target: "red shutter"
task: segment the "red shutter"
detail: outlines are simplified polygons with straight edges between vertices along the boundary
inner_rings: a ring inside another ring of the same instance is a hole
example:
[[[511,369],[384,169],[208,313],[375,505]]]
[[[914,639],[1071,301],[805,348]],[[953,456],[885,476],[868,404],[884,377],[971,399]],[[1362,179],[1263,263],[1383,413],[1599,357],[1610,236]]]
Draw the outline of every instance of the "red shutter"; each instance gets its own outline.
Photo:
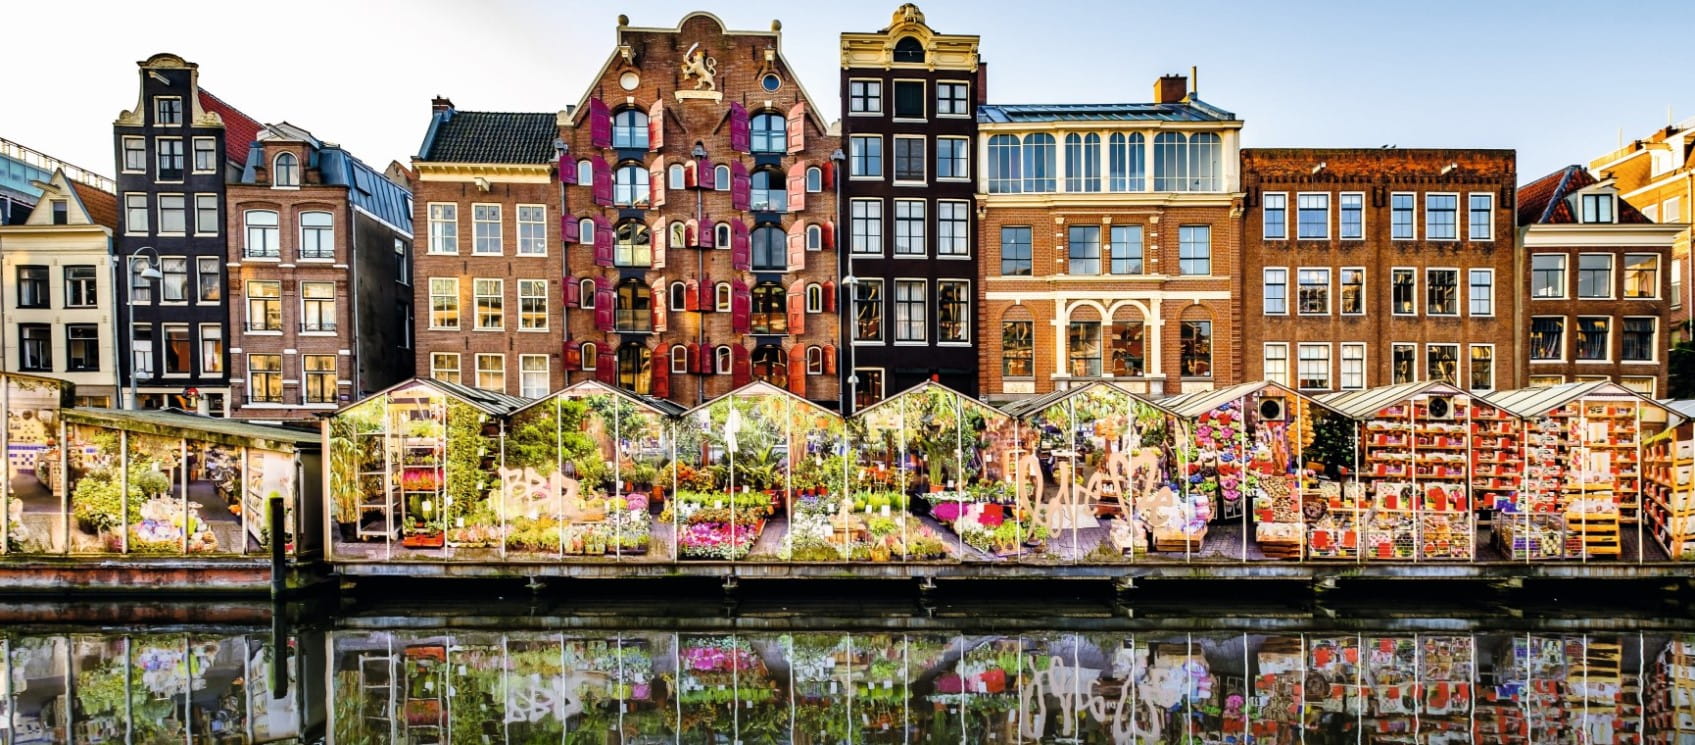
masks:
[[[663,99],[658,99],[651,106],[648,113],[648,122],[650,146],[650,150],[659,151],[663,148],[664,140],[664,112]]]
[[[659,218],[650,230],[651,252],[651,260],[650,269],[662,269],[666,267],[667,249],[670,242],[670,237],[665,218]]]
[[[791,154],[802,152],[805,148],[804,137],[806,113],[806,106],[805,102],[799,102],[787,113],[787,152]]]
[[[684,311],[697,312],[700,310],[699,297],[699,286],[697,281],[692,279],[685,282]]]
[[[822,165],[822,187],[824,191],[830,191],[833,187],[836,174],[835,172],[836,168],[834,161],[824,161]]]
[[[730,222],[732,234],[731,257],[733,268],[738,271],[748,271],[751,265],[751,253],[749,237],[747,226],[740,219],[731,219]]]
[[[825,220],[822,224],[822,247],[826,250],[833,250],[836,248],[835,239],[835,228],[833,220]]]
[[[665,160],[664,156],[657,156],[649,167],[650,185],[650,206],[655,207],[664,206],[666,195],[666,173]]]
[[[572,308],[577,308],[580,304],[580,290],[578,281],[575,277],[565,276],[562,281],[562,296],[564,300],[565,307]]]
[[[670,356],[668,348],[662,344],[657,343],[650,359],[651,381],[650,391],[652,395],[662,398],[668,398],[670,391]]]
[[[711,312],[715,311],[715,305],[714,286],[709,276],[704,276],[699,280],[698,287],[698,307],[701,312]]]
[[[732,280],[732,329],[734,334],[749,334],[751,329],[751,298],[748,288],[740,279]]]
[[[794,272],[804,270],[806,258],[805,241],[806,226],[804,219],[797,219],[789,226],[787,234],[787,271]]]
[[[593,220],[596,226],[593,238],[595,265],[603,267],[612,267],[614,262],[613,247],[613,230],[609,220],[603,216],[595,216]]]
[[[706,372],[701,365],[701,349],[698,343],[692,342],[686,345],[686,361],[685,366],[688,371],[696,374],[700,374]]]
[[[580,370],[581,366],[581,343],[575,340],[566,340],[562,346],[562,368],[567,371],[573,371]]]
[[[822,287],[822,299],[824,312],[828,313],[832,313],[836,312],[836,287],[832,280],[826,280]]]
[[[729,121],[730,129],[730,145],[733,150],[743,153],[750,152],[750,128],[748,111],[738,102],[731,102],[730,107]]]
[[[604,277],[596,277],[595,318],[596,328],[601,331],[613,331],[615,323],[615,319],[616,295],[610,281]]]
[[[749,174],[745,166],[738,160],[731,162],[731,190],[732,206],[734,210],[745,211],[749,209],[751,184]]]
[[[601,206],[611,206],[613,194],[610,165],[602,158],[591,158],[591,165],[593,178],[592,197],[594,203]]]
[[[709,218],[702,217],[699,221],[698,247],[706,249],[714,248],[716,242],[715,223]]]
[[[696,177],[696,181],[697,187],[703,190],[711,190],[715,188],[715,168],[712,162],[706,159],[702,159],[695,164],[697,170]]]
[[[589,106],[589,117],[591,146],[603,148],[610,147],[612,143],[611,122],[609,109],[603,100],[599,98],[591,98]]]
[[[837,373],[836,360],[836,349],[832,343],[828,343],[824,345],[822,355],[823,361],[824,373],[828,375],[833,375]]]
[[[560,233],[563,244],[575,243],[579,241],[579,228],[576,217],[568,214],[562,214],[560,218]]]
[[[652,320],[652,332],[663,332],[667,330],[668,296],[666,280],[662,277],[652,282],[650,304]]]
[[[748,349],[738,341],[730,346],[732,353],[732,387],[737,388],[744,386],[751,382],[751,363]]]
[[[692,160],[687,160],[684,164],[685,172],[684,187],[688,189],[694,189],[699,187],[698,176],[698,167],[696,161]]]
[[[558,161],[558,177],[561,184],[571,185],[576,183],[576,172],[575,161],[572,160],[568,154],[562,154]]]
[[[700,226],[698,221],[694,219],[690,219],[686,221],[685,240],[686,245],[692,247],[696,247],[700,246]]]
[[[805,397],[807,392],[806,376],[805,347],[798,343],[787,350],[787,372],[788,390],[798,396]]]
[[[597,355],[596,378],[602,383],[613,386],[617,386],[617,349],[609,348],[603,351],[597,349]]]
[[[787,290],[786,303],[789,336],[798,336],[805,333],[805,289],[803,280],[798,280]]]
[[[796,213],[804,210],[806,201],[806,185],[805,172],[807,168],[807,160],[798,160],[789,168],[786,180],[787,198],[787,208],[789,212]]]

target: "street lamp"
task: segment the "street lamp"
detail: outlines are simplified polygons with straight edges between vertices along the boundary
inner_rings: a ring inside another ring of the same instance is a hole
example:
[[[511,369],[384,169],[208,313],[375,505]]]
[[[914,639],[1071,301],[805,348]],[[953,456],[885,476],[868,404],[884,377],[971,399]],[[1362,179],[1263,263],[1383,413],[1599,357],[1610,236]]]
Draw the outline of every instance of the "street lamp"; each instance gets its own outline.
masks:
[[[126,256],[123,265],[123,276],[127,278],[133,261],[144,252],[151,255],[146,264],[138,276],[145,281],[154,281],[163,277],[159,269],[160,257],[156,249],[150,246],[140,246]],[[129,392],[129,409],[137,409],[137,369],[135,351],[133,347],[134,336],[131,332],[132,345],[129,366],[128,384]],[[115,330],[115,333],[128,333],[134,321],[132,286],[126,285],[129,289],[125,293],[124,307],[126,320],[122,328]]]

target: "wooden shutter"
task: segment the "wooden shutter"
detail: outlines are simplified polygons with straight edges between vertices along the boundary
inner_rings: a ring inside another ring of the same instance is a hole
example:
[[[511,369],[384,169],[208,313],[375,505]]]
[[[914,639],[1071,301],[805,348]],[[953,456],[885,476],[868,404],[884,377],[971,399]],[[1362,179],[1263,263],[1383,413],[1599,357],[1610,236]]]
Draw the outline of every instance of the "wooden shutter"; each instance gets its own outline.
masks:
[[[796,219],[788,228],[786,239],[787,245],[787,271],[796,272],[804,270],[806,259],[806,245],[805,236],[806,230],[805,219]]]
[[[667,175],[664,156],[657,156],[649,167],[650,185],[650,203],[652,207],[659,207],[665,205],[667,183],[666,179]]]
[[[836,287],[833,280],[826,280],[822,286],[822,300],[824,313],[832,313],[836,312]]]
[[[733,270],[746,271],[750,269],[751,263],[751,253],[749,236],[747,226],[739,219],[731,219],[730,222],[732,234],[731,257]]]
[[[597,349],[597,360],[596,377],[600,382],[612,386],[617,386],[617,348],[609,347],[604,350]]]
[[[664,110],[663,99],[658,99],[653,103],[648,112],[648,122],[650,150],[659,152],[664,146]]]
[[[612,206],[613,198],[611,168],[605,160],[600,158],[591,158],[591,165],[593,178],[592,197],[594,203],[601,206]]]
[[[705,249],[715,248],[716,240],[715,223],[709,218],[703,217],[699,220],[698,247]]]
[[[800,101],[788,111],[787,118],[787,152],[791,154],[802,152],[805,148],[805,136],[806,104]]]
[[[692,159],[684,162],[684,188],[691,189],[695,189],[699,187],[698,164]]]
[[[730,346],[732,353],[732,387],[737,388],[744,386],[751,382],[751,365],[749,351],[740,341]]]
[[[716,187],[715,180],[715,165],[708,159],[703,159],[694,164],[697,172],[695,177],[697,188],[704,190],[711,190]]]
[[[744,335],[751,332],[751,295],[746,285],[739,279],[734,279],[732,283],[732,333]]]
[[[697,312],[700,310],[700,290],[699,283],[695,280],[690,279],[685,282],[685,294],[684,311]]]
[[[610,112],[604,101],[598,97],[590,99],[589,108],[589,119],[591,146],[605,148],[612,146],[612,138]]]
[[[835,162],[827,160],[822,163],[822,189],[827,192],[833,189],[836,172]]]
[[[822,221],[822,226],[821,243],[824,250],[833,250],[836,248],[835,237],[835,228],[833,220],[827,220]]]
[[[558,177],[561,184],[572,185],[576,183],[577,179],[575,161],[571,159],[568,152],[561,155],[557,163],[558,173]]]
[[[709,276],[703,276],[698,282],[698,305],[700,312],[712,312],[716,311],[715,287]]]
[[[656,344],[650,356],[651,386],[650,391],[652,395],[662,398],[668,398],[670,391],[670,355],[668,349],[664,344]]]
[[[566,340],[562,346],[561,364],[563,369],[567,371],[576,371],[581,369],[581,359],[580,342],[573,340]]]
[[[750,151],[750,128],[748,111],[738,102],[731,102],[729,109],[730,147],[737,152],[746,153]]]
[[[749,174],[745,166],[739,160],[731,162],[731,188],[732,210],[744,211],[749,210],[751,185]]]
[[[593,219],[596,226],[593,238],[595,265],[603,267],[612,267],[614,262],[613,247],[613,229],[608,219],[603,216],[595,216]]]
[[[805,397],[807,392],[806,379],[805,347],[799,343],[787,349],[787,374],[788,390],[798,396]]]
[[[615,317],[616,295],[614,290],[606,284],[604,278],[596,277],[595,324],[598,331],[609,332],[613,330],[615,323]]]
[[[701,365],[701,348],[698,343],[691,342],[686,345],[686,369],[693,373],[698,374],[706,372]]]
[[[667,284],[663,276],[653,282],[650,289],[650,305],[652,321],[652,331],[657,333],[666,331],[668,327],[668,297]]]
[[[685,240],[686,245],[692,247],[698,247],[700,244],[700,226],[698,221],[692,218],[686,221]]]
[[[570,308],[575,308],[580,306],[580,291],[579,282],[577,278],[567,275],[562,280],[562,295],[565,307]]]
[[[808,164],[806,160],[802,159],[791,165],[787,173],[786,183],[787,195],[787,210],[792,213],[797,213],[805,209],[806,199],[806,181],[805,174]]]
[[[670,237],[665,218],[661,217],[650,230],[651,256],[650,269],[663,269],[666,265],[666,257],[667,248],[670,242]]]
[[[837,356],[836,349],[832,343],[826,343],[823,347],[823,354],[822,352],[824,371],[826,375],[833,375],[837,373],[837,367],[836,360]]]
[[[798,336],[805,333],[806,308],[805,303],[805,280],[797,280],[788,289],[786,295],[786,306],[788,325],[788,333],[792,336]]]
[[[578,220],[575,216],[567,214],[562,214],[560,218],[560,232],[562,243],[568,244],[572,243],[576,243],[580,241]]]

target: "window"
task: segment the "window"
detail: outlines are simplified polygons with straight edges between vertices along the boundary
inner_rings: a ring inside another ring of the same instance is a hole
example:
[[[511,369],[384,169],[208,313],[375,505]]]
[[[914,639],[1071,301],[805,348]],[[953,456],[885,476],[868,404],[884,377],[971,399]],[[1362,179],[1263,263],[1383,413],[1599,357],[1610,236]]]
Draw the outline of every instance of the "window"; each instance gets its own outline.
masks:
[[[252,354],[247,356],[248,376],[248,401],[258,403],[282,403],[281,355],[269,354]]]
[[[1181,321],[1180,337],[1181,347],[1180,369],[1182,377],[1211,377],[1212,341],[1212,325],[1209,320]]]
[[[750,182],[751,189],[750,198],[750,209],[757,211],[772,211],[781,212],[787,210],[787,195],[785,179],[779,171],[769,168],[763,168],[752,172]]]
[[[1612,256],[1605,254],[1584,254],[1579,256],[1578,279],[1578,298],[1610,298],[1612,294],[1611,276],[1612,268]]]
[[[1395,268],[1391,273],[1391,302],[1393,315],[1411,316],[1417,314],[1416,293],[1416,273],[1414,269]]]
[[[1287,195],[1282,193],[1268,193],[1263,195],[1262,213],[1263,237],[1269,240],[1281,240],[1287,238]]]
[[[721,282],[716,285],[714,290],[715,296],[715,308],[716,312],[731,312],[733,305],[733,292],[732,287],[727,283]]]
[[[849,86],[849,114],[881,114],[883,109],[882,100],[882,82],[878,80],[851,80]]]
[[[923,256],[926,251],[925,229],[926,230],[925,200],[895,200],[895,228],[893,253],[897,256]]]
[[[1391,347],[1392,377],[1392,384],[1410,383],[1416,380],[1415,362],[1416,358],[1416,345],[1395,343]]]
[[[251,280],[246,283],[247,307],[247,323],[246,327],[248,331],[281,331],[281,316],[280,283],[276,281],[263,281]]]
[[[1339,238],[1343,240],[1359,240],[1364,238],[1364,227],[1363,194],[1356,192],[1339,194]]]
[[[17,308],[48,308],[50,304],[49,283],[49,267],[42,265],[23,265],[16,269],[18,293]]]
[[[1069,226],[1068,231],[1068,274],[1091,276],[1101,274],[1100,249],[1100,228],[1096,226]]]
[[[65,294],[65,308],[95,307],[99,301],[97,289],[98,284],[96,267],[91,265],[73,265],[64,268]]]
[[[689,368],[689,359],[687,347],[681,344],[672,345],[669,355],[669,369],[671,374],[676,375],[688,374],[691,370]]]
[[[525,354],[519,356],[520,368],[520,386],[519,395],[528,398],[540,398],[548,394],[550,386],[549,357],[544,354]]]
[[[751,289],[751,313],[750,322],[752,332],[756,334],[787,334],[787,307],[785,290],[779,285],[773,282],[761,282]]]
[[[184,257],[163,257],[160,261],[160,267],[162,276],[160,282],[162,301],[174,303],[186,302],[189,294],[189,266],[188,259]]]
[[[155,109],[155,115],[154,124],[158,126],[177,126],[183,124],[182,111],[182,98],[161,96],[154,99]]]
[[[751,151],[757,153],[782,153],[786,151],[786,121],[782,115],[770,112],[754,115],[750,120],[751,140]]]
[[[926,157],[924,137],[894,136],[894,181],[922,182],[925,180]]]
[[[201,257],[197,260],[197,278],[198,300],[203,303],[215,303],[222,300],[222,268],[220,259],[213,257]]]
[[[1494,312],[1493,281],[1493,270],[1487,269],[1472,269],[1468,271],[1469,283],[1469,313],[1473,316],[1492,316]]]
[[[1326,315],[1330,313],[1330,300],[1331,284],[1330,270],[1326,268],[1300,268],[1298,272],[1298,312],[1302,315]]]
[[[1027,226],[1002,226],[1001,231],[1001,274],[1005,276],[1030,276],[1032,272],[1031,245],[1031,229]]]
[[[807,251],[820,251],[823,247],[823,227],[815,224],[813,225],[808,225],[805,230],[805,246]]]
[[[1288,269],[1283,267],[1268,267],[1263,269],[1263,314],[1268,315],[1287,315]]]
[[[300,228],[301,234],[300,259],[332,260],[335,256],[333,217],[329,212],[314,211],[300,213]]]
[[[622,267],[649,267],[652,263],[652,253],[651,230],[644,224],[633,220],[621,223],[614,229],[614,265]]]
[[[922,44],[914,37],[902,37],[896,44],[893,51],[893,62],[920,63],[925,62],[925,50]]]
[[[1101,191],[1100,178],[1100,140],[1097,134],[1080,135],[1073,133],[1065,136],[1065,153],[1066,157],[1065,180],[1067,192],[1097,192]]]
[[[1391,238],[1395,240],[1414,240],[1416,233],[1414,203],[1415,197],[1414,193],[1396,193],[1391,195]]]
[[[149,232],[150,217],[147,194],[125,194],[125,232],[129,234],[144,234]]]
[[[823,290],[822,286],[815,283],[807,285],[805,289],[805,312],[809,314],[823,313],[824,301]]]
[[[502,207],[497,204],[473,204],[473,222],[474,232],[473,253],[481,255],[500,255],[502,251]],[[645,188],[646,170],[642,169],[644,189]]]
[[[893,114],[894,118],[922,119],[926,117],[925,106],[925,84],[921,81],[899,80],[893,82]]]
[[[805,175],[805,188],[808,193],[821,193],[823,189],[823,180],[822,169],[815,166],[806,168]]]
[[[1345,267],[1340,270],[1339,279],[1339,310],[1342,315],[1363,315],[1365,311],[1364,299],[1365,269],[1361,267]]]
[[[681,189],[686,188],[688,168],[681,164],[672,164],[667,169],[667,188],[672,189]]]
[[[519,330],[546,330],[549,325],[549,310],[547,306],[547,281],[538,279],[518,279],[517,284],[519,304]]]
[[[937,202],[938,212],[938,235],[936,247],[938,256],[966,257],[970,255],[970,239],[972,234],[970,229],[969,218],[971,206],[969,202],[962,201],[941,200]]]
[[[201,346],[200,355],[201,372],[206,374],[217,373],[222,373],[224,368],[223,327],[219,324],[201,324],[200,329]]]
[[[1180,273],[1184,275],[1207,275],[1211,273],[1210,226],[1180,226],[1179,231],[1179,245]]]
[[[1033,356],[1033,321],[1025,320],[1002,321],[1002,370],[1003,378],[1030,378],[1034,376]]]
[[[1608,336],[1610,328],[1610,319],[1606,317],[1580,317],[1576,319],[1575,336],[1576,350],[1575,359],[1581,361],[1606,361],[1609,357]]]
[[[862,255],[881,255],[883,251],[883,201],[876,199],[855,199],[850,201],[851,217],[851,239],[852,253]]]
[[[459,328],[459,280],[455,278],[443,278],[438,277],[429,279],[429,287],[431,307],[430,329],[454,330]],[[593,307],[591,303],[584,307]]]
[[[855,324],[854,341],[883,341],[883,280],[859,279],[855,287],[854,302]]]
[[[1670,294],[1669,305],[1673,308],[1678,308],[1682,306],[1684,293],[1683,259],[1673,258],[1670,264]]]
[[[1096,321],[1071,321],[1068,327],[1067,346],[1068,363],[1067,373],[1070,377],[1077,378],[1099,377],[1101,373],[1101,324]]]
[[[67,225],[69,218],[67,201],[62,199],[50,200],[52,214],[51,215],[52,224],[57,225]]]
[[[153,302],[153,296],[152,281],[141,275],[151,266],[150,260],[145,257],[131,257],[129,261],[130,275],[130,281],[129,300],[130,304],[149,303]]]
[[[276,155],[272,176],[272,187],[298,187],[300,182],[298,162],[296,156],[291,153],[285,152]]]
[[[647,115],[642,110],[627,108],[612,114],[612,127],[613,147],[621,149],[647,149],[649,145],[649,123]]]
[[[184,160],[183,141],[179,138],[156,138],[155,142],[156,152],[157,178],[161,181],[182,181],[184,174]]]
[[[936,178],[941,180],[969,181],[972,175],[969,165],[969,139],[961,137],[940,137],[936,139],[937,155]]]
[[[1330,356],[1331,349],[1329,344],[1299,344],[1298,349],[1298,388],[1305,390],[1325,390],[1329,388],[1331,371]]]
[[[731,245],[733,237],[732,231],[728,223],[720,222],[714,226],[715,238],[715,244],[718,249],[728,249]]]
[[[1656,359],[1655,336],[1657,319],[1650,317],[1629,317],[1622,319],[1621,330],[1622,351],[1620,359],[1624,361],[1643,362],[1652,362]]]
[[[141,137],[122,137],[123,167],[124,172],[145,172],[146,166],[146,154],[145,139]]]
[[[639,163],[627,162],[618,166],[614,172],[613,201],[615,205],[644,207],[648,204],[650,196],[649,171]]]
[[[754,379],[780,387],[786,387],[788,378],[787,354],[777,345],[759,345],[754,348],[751,354],[751,372]]]
[[[1681,202],[1681,197],[1674,196],[1669,198],[1662,203],[1660,211],[1660,220],[1666,222],[1680,222],[1682,217]]]
[[[912,342],[924,342],[927,337],[927,288],[924,280],[896,280],[895,285],[895,335],[894,339],[897,343]]]
[[[787,256],[786,237],[781,229],[772,225],[765,225],[754,229],[751,236],[752,269],[756,271],[785,271],[787,267]]]
[[[181,194],[158,194],[158,203],[159,218],[158,233],[163,234],[181,235],[187,233],[187,221],[186,198]]]
[[[1366,344],[1344,343],[1341,347],[1340,372],[1340,388],[1346,390],[1355,390],[1365,388],[1365,372]]]
[[[97,371],[100,366],[100,342],[98,334],[98,326],[93,324],[74,324],[65,326],[66,337],[67,371]]]
[[[304,376],[304,402],[310,404],[334,403],[337,399],[337,355],[303,355],[302,360]]]
[[[1054,136],[1044,133],[1026,135],[1022,144],[1022,166],[1023,176],[1022,191],[1029,193],[1047,193],[1056,191],[1056,150]]]
[[[1427,240],[1457,240],[1457,210],[1458,196],[1453,194],[1425,194],[1425,227]]]
[[[215,235],[220,232],[220,224],[216,194],[196,194],[195,199],[195,231],[197,235]]]
[[[971,342],[970,330],[973,317],[971,313],[971,293],[969,283],[965,281],[955,281],[937,280],[937,322],[938,326],[937,341],[943,344],[962,344]]]
[[[51,354],[52,346],[50,333],[52,328],[46,324],[20,324],[18,328],[19,338],[19,369],[24,371],[39,372],[52,372],[52,363]]]
[[[516,210],[518,235],[517,254],[522,255],[546,255],[546,208],[542,205],[518,205]]]
[[[1455,316],[1459,315],[1458,296],[1458,269],[1427,269],[1426,274],[1426,314],[1434,316]]]
[[[266,210],[249,210],[244,213],[246,241],[244,256],[248,258],[279,258],[279,233],[278,212]]]
[[[1470,352],[1469,389],[1475,392],[1485,392],[1494,390],[1494,372],[1493,368],[1494,354],[1494,345],[1480,344],[1474,344],[1469,347]]]
[[[131,336],[132,365],[137,376],[143,379],[150,377],[154,369],[153,361],[154,357],[152,345],[153,337],[152,326],[148,324],[132,324]]]
[[[1175,132],[1163,132],[1155,136],[1153,145],[1154,155],[1154,191],[1188,191],[1188,173],[1187,140],[1183,134]]]
[[[1132,320],[1121,320],[1114,323],[1111,338],[1111,374],[1116,377],[1142,377],[1145,373],[1145,328],[1143,322]]]
[[[1305,240],[1321,240],[1329,238],[1330,214],[1330,195],[1322,193],[1297,194],[1297,238]]]
[[[1650,299],[1658,297],[1658,278],[1659,256],[1651,254],[1625,254],[1624,259],[1624,284],[1623,297],[1634,299]]]
[[[1018,138],[1013,135],[994,135],[988,141],[988,187],[990,193],[1018,193],[1021,189],[1021,148]]]
[[[1289,385],[1289,374],[1288,343],[1265,343],[1263,349],[1262,357],[1264,379],[1284,385]]]
[[[431,377],[438,380],[456,384],[460,383],[461,378],[460,357],[459,353],[431,353]]]
[[[719,164],[714,169],[714,178],[713,187],[715,191],[729,191],[731,188],[731,169],[726,165]],[[720,247],[726,245],[721,243]]]
[[[882,159],[882,137],[877,135],[855,135],[850,138],[850,178],[858,178],[881,179],[883,174]]]
[[[334,332],[337,327],[335,288],[334,282],[301,282],[302,317],[301,332]]]
[[[1565,278],[1566,256],[1558,254],[1537,254],[1532,256],[1531,264],[1532,286],[1532,297],[1542,299],[1566,297],[1566,282]]]
[[[1188,190],[1199,192],[1214,192],[1222,190],[1222,144],[1219,135],[1208,132],[1194,134],[1190,139],[1189,150],[1190,157]]]
[[[505,370],[505,359],[503,354],[476,354],[475,358],[476,370],[476,387],[481,389],[500,392],[505,392],[504,374]]]
[[[454,254],[458,253],[457,236],[457,205],[449,203],[432,203],[428,205],[429,243],[428,252],[434,254]]]
[[[475,307],[475,329],[480,330],[499,330],[503,328],[504,279],[475,278],[473,282],[473,291]]]
[[[1493,195],[1486,193],[1473,193],[1468,195],[1468,239],[1476,241],[1488,241],[1493,240]],[[1482,390],[1474,385],[1474,389]]]
[[[1113,191],[1141,191],[1145,189],[1145,167],[1146,163],[1145,140],[1141,133],[1132,133],[1127,137],[1121,133],[1113,133],[1108,141],[1109,167],[1109,188]]]
[[[1426,380],[1441,382],[1453,385],[1458,385],[1458,367],[1459,345],[1455,344],[1426,344]]]
[[[1587,194],[1581,195],[1581,222],[1586,223],[1614,223],[1614,196],[1608,192],[1600,194]]]
[[[192,142],[193,158],[193,168],[195,172],[200,173],[216,172],[217,166],[215,138],[205,137],[195,137]]]
[[[652,299],[650,288],[639,280],[632,278],[620,282],[616,289],[614,315],[614,328],[621,332],[650,332],[652,328]]]
[[[580,346],[581,364],[581,370],[588,372],[595,371],[598,367],[598,346],[591,342],[585,342]]]
[[[936,86],[937,112],[938,116],[949,116],[966,117],[971,115],[968,97],[968,87],[966,83],[954,82],[938,82]]]
[[[1531,360],[1547,360],[1556,361],[1563,358],[1563,336],[1564,318],[1556,316],[1550,317],[1534,317],[1531,322],[1528,344],[1529,348],[1529,356]]]
[[[1141,226],[1112,226],[1109,231],[1110,273],[1117,275],[1131,275],[1142,274],[1144,270],[1143,257],[1143,231]]]

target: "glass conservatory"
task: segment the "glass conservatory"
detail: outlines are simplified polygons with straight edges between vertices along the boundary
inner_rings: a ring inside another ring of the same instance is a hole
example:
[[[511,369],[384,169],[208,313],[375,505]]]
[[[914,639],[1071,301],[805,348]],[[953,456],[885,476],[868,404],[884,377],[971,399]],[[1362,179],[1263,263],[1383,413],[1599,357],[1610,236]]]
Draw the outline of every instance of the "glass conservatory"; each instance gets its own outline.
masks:
[[[0,371],[0,412],[4,412],[4,426],[0,428],[0,450],[6,455],[5,470],[0,479],[0,553],[28,551],[43,552],[63,552],[65,537],[61,495],[63,481],[61,463],[58,457],[61,432],[59,413],[73,404],[74,385],[57,379]]]

